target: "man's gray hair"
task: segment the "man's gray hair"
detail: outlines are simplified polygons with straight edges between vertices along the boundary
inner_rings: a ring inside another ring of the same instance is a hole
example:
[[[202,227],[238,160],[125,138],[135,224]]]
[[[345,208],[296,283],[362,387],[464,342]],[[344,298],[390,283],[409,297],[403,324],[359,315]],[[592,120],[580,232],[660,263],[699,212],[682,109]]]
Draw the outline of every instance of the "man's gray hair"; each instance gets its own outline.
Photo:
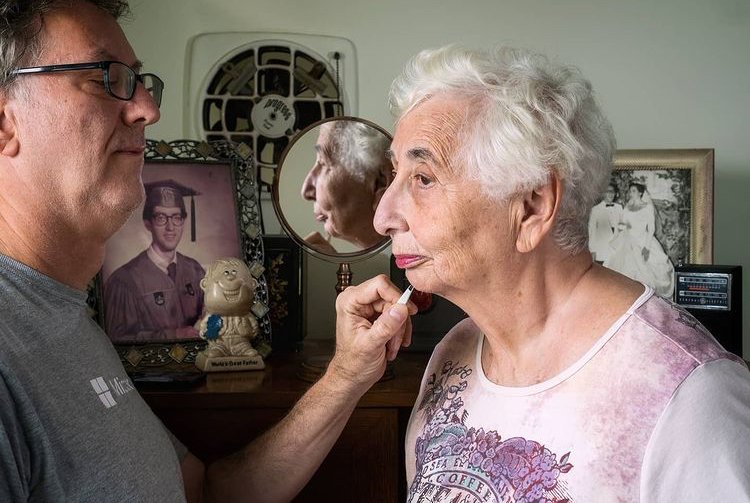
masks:
[[[354,179],[362,183],[376,179],[385,169],[390,170],[390,161],[386,156],[386,152],[390,145],[390,138],[385,134],[375,127],[362,122],[345,119],[325,122],[321,127],[327,129],[328,133],[331,161],[347,170]]]
[[[39,38],[44,15],[55,10],[74,4],[74,0],[1,0],[0,5],[0,91],[8,91],[12,86],[16,76],[10,75],[15,68],[31,65],[40,54],[42,42]],[[127,0],[81,0],[92,4],[112,15],[115,19],[119,19],[130,12]],[[78,63],[81,61],[71,61],[71,63]]]
[[[616,147],[612,128],[595,101],[591,85],[576,68],[553,63],[544,56],[523,50],[503,47],[488,51],[476,51],[456,46],[448,46],[439,49],[423,51],[413,58],[391,87],[390,102],[392,112],[399,119],[422,101],[440,93],[467,99],[470,104],[460,131],[453,162],[464,167],[466,176],[481,183],[489,197],[505,200],[515,194],[543,186],[554,172],[563,181],[563,196],[553,236],[559,247],[572,253],[587,250],[587,226],[590,209],[600,200],[610,178],[612,156]]]

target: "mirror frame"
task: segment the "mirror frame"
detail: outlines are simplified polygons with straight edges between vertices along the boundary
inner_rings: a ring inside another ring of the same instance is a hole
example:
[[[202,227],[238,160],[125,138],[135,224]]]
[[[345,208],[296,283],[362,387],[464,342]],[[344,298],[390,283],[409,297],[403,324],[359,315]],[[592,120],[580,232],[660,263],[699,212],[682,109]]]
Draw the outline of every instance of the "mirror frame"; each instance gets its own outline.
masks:
[[[281,208],[280,199],[280,182],[281,174],[286,158],[298,141],[307,133],[325,123],[340,120],[347,120],[360,122],[376,129],[392,140],[393,136],[382,127],[368,120],[357,117],[344,115],[323,119],[311,124],[303,129],[294,137],[283,151],[274,174],[272,190],[272,200],[275,213],[283,229],[291,239],[307,253],[315,257],[328,262],[341,264],[361,261],[374,256],[389,246],[391,242],[390,237],[384,237],[379,243],[368,248],[357,251],[333,254],[322,252],[309,245],[292,227],[286,218]]]

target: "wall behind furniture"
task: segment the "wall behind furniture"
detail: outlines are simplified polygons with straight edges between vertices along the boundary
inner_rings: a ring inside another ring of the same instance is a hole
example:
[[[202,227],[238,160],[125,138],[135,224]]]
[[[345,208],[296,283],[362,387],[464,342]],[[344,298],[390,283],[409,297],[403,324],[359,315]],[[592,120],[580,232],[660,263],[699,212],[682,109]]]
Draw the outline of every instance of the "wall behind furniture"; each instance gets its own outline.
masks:
[[[132,0],[133,19],[124,23],[125,31],[147,71],[157,72],[167,83],[160,122],[147,132],[150,138],[176,139],[183,137],[183,83],[186,47],[190,38],[200,33],[222,31],[270,31],[330,35],[348,38],[356,47],[359,66],[359,115],[393,130],[386,104],[388,87],[407,59],[421,49],[456,42],[469,46],[484,47],[501,43],[531,48],[580,67],[591,80],[616,132],[619,148],[715,148],[714,263],[742,265],[745,269],[744,338],[745,356],[750,355],[750,299],[746,286],[750,283],[750,205],[746,202],[750,193],[750,2],[746,0],[472,0],[464,1],[250,0]],[[308,337],[330,337],[333,333],[335,267],[309,258],[308,293]],[[377,272],[387,272],[387,256],[354,266],[355,284]]]

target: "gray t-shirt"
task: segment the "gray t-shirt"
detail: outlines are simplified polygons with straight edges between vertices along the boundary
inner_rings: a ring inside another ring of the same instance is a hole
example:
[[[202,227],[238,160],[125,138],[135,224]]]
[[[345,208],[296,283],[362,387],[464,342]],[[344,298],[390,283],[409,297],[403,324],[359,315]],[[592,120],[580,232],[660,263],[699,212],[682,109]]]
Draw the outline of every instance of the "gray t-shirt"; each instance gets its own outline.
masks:
[[[134,388],[107,336],[87,315],[85,293],[63,285],[10,258],[0,255],[0,428],[0,502],[59,502],[160,502],[185,501],[179,458],[187,451],[174,441]]]

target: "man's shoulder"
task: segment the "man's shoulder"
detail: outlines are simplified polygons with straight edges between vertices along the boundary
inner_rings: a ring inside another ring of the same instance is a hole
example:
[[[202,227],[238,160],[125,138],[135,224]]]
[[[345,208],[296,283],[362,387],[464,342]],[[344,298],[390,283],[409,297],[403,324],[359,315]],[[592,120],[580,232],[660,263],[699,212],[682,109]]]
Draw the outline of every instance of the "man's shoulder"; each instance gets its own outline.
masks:
[[[188,256],[178,252],[176,254],[178,263],[182,263],[183,266],[189,267],[202,272],[205,273],[205,271],[201,264],[196,260]]]
[[[115,270],[112,275],[133,269],[141,266],[144,262],[149,260],[145,250],[139,253],[134,257],[130,260]]]
[[[143,268],[145,264],[150,264],[146,251],[142,251],[133,258],[113,271],[109,278],[106,280],[105,284],[108,285],[119,283],[128,283],[132,282],[134,275],[138,273],[139,269]]]
[[[606,206],[604,201],[601,201],[592,207],[592,211],[599,211],[605,208]]]

